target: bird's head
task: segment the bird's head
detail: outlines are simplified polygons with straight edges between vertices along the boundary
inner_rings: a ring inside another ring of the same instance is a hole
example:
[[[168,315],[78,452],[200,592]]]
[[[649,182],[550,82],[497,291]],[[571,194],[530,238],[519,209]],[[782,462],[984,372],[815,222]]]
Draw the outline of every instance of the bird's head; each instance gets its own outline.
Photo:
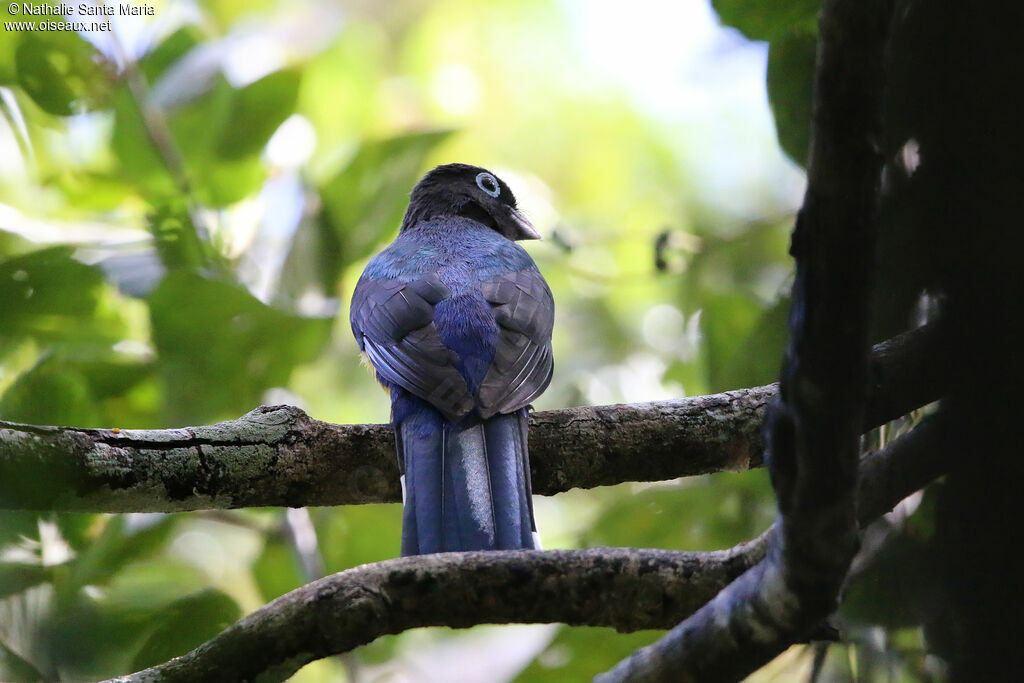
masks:
[[[510,240],[541,239],[540,235],[532,225],[517,209],[515,197],[504,181],[485,169],[467,164],[449,164],[435,167],[416,185],[411,194],[409,207],[402,224],[401,232],[420,222],[438,216],[461,216],[483,223]]]

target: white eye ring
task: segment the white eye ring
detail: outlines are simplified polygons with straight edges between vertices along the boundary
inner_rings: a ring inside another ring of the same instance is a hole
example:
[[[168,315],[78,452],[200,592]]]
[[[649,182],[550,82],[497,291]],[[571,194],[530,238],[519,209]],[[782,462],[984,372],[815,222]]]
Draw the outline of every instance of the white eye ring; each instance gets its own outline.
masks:
[[[481,172],[476,177],[476,183],[481,190],[492,197],[497,198],[499,195],[501,190],[498,182],[494,176],[486,172]]]

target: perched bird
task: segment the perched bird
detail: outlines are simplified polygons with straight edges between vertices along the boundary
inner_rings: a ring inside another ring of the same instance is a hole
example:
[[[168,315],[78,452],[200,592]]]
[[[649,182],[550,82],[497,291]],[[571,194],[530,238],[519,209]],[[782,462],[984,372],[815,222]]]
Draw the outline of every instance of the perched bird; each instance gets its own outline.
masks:
[[[397,239],[368,263],[354,291],[349,320],[359,346],[374,368],[378,380],[389,392],[403,488],[402,555],[465,550],[539,548],[533,514],[527,446],[527,406],[547,388],[553,369],[551,341],[555,305],[549,287],[530,256],[514,241],[541,237],[516,208],[516,200],[506,184],[487,170],[462,163],[433,168],[414,188]]]

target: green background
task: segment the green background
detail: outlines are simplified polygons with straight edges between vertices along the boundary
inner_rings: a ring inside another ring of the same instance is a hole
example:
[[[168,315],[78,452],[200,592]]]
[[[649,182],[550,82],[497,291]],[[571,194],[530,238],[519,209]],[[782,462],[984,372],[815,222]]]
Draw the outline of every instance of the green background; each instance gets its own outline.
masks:
[[[124,25],[118,46],[107,35],[7,30],[0,39],[0,418],[29,423],[155,429],[232,419],[261,403],[296,403],[318,419],[341,423],[384,422],[388,401],[361,364],[346,319],[351,288],[368,258],[394,237],[411,185],[433,164],[459,161],[487,166],[509,182],[546,241],[526,245],[551,284],[557,304],[555,378],[536,409],[697,395],[774,381],[781,360],[791,263],[785,248],[804,180],[799,162],[807,149],[816,3],[715,2],[722,23],[700,2],[602,6],[553,0],[345,2],[338,3],[213,0],[195,6],[155,2],[156,16]],[[168,515],[101,515],[0,512],[0,679],[11,680],[100,678],[148,666],[185,652],[239,617],[317,575],[396,556],[400,529],[399,505],[369,505],[294,513],[271,509]],[[536,500],[539,524],[546,548],[619,546],[717,550],[751,538],[770,524],[775,506],[763,471],[651,484],[624,485]],[[419,631],[383,639],[350,655],[309,665],[294,680],[424,678],[455,669],[530,680],[583,680],[659,635],[547,626]],[[876,668],[909,677],[920,661],[917,632],[892,631],[905,648],[833,647],[826,662],[839,679]],[[809,670],[812,651],[798,646],[758,675],[766,680]],[[304,567],[289,530],[310,522],[319,544]],[[865,619],[900,626],[868,611]],[[685,37],[706,41],[699,51]]]

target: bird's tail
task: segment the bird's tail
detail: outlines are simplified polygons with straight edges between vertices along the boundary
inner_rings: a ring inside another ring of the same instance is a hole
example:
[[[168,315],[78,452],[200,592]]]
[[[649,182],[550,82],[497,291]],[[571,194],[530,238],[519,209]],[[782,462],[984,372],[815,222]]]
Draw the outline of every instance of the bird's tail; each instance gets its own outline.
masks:
[[[396,430],[400,461],[404,465],[402,555],[469,550],[539,548],[533,513],[527,445],[527,411],[523,409],[510,414],[458,425],[449,423],[433,410],[419,411],[403,420]]]

